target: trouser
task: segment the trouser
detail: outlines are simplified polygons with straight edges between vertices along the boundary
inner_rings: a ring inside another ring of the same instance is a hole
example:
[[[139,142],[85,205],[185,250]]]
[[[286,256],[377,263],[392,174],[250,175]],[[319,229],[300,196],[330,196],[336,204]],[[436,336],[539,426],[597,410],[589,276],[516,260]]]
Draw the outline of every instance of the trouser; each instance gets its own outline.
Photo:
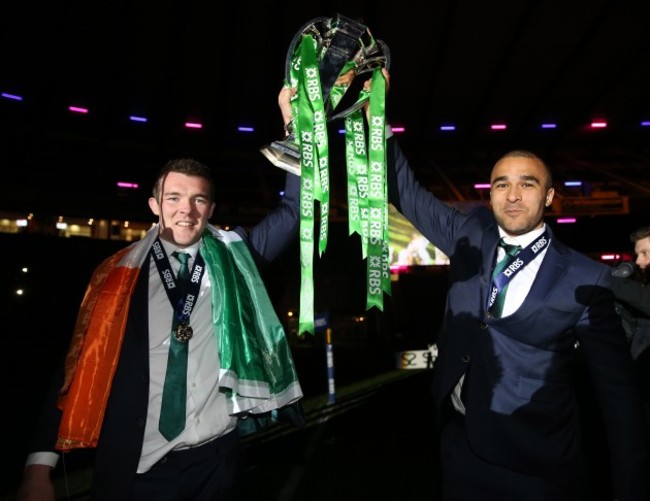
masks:
[[[570,489],[566,486],[550,480],[521,473],[485,461],[472,452],[466,436],[464,417],[458,413],[454,414],[442,430],[441,443],[442,501],[577,501],[583,499],[576,487]]]
[[[237,501],[245,499],[243,476],[243,447],[236,430],[205,444],[191,449],[169,452],[147,472],[137,475],[133,492],[132,501],[212,501]]]

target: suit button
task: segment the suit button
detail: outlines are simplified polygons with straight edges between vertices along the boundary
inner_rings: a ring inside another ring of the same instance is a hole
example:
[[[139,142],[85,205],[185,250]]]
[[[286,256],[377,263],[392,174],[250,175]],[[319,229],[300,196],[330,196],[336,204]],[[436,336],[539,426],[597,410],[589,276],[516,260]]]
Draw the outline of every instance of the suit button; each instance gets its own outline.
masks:
[[[138,418],[136,422],[139,427],[144,427],[146,422],[147,421],[143,418]]]
[[[479,327],[482,329],[487,329],[488,327],[488,326],[485,322],[481,321],[479,323]]]
[[[469,363],[470,361],[470,355],[466,354],[462,356],[461,359],[464,363]]]

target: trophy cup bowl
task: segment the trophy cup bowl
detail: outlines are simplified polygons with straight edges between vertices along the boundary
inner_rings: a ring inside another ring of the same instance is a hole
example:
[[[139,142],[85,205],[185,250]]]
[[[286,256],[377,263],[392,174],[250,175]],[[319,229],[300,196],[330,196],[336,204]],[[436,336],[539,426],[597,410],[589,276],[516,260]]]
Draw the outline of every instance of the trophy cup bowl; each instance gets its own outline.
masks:
[[[285,61],[285,82],[291,82],[291,68],[297,47],[303,35],[312,35],[317,44],[317,52],[320,56],[319,65],[319,73],[326,117],[328,122],[344,117],[362,107],[364,102],[358,102],[333,116],[333,108],[330,98],[330,93],[345,65],[352,62],[354,77],[381,67],[390,68],[390,53],[386,44],[372,36],[366,25],[339,14],[335,18],[317,17],[308,22],[295,34],[289,47]],[[300,176],[300,151],[291,123],[287,128],[288,135],[285,139],[274,141],[260,149],[261,153],[274,165]]]

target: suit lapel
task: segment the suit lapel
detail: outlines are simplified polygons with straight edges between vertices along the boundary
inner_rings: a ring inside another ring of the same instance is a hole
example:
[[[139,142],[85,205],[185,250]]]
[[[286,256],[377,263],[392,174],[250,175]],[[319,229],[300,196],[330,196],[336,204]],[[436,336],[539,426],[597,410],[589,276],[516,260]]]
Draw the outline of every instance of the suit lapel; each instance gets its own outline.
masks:
[[[567,257],[559,252],[552,240],[535,279],[529,295],[536,299],[545,299],[559,282],[561,277],[566,274],[568,266]]]
[[[481,302],[481,310],[486,314],[488,296],[492,287],[492,273],[496,259],[497,245],[500,239],[496,223],[489,228],[484,232],[485,238],[483,239],[481,252],[483,261],[480,278]]]
[[[566,274],[569,265],[568,260],[568,256],[563,252],[560,244],[555,240],[551,233],[551,240],[549,246],[530,290],[524,301],[519,309],[515,314],[527,315],[531,311],[539,311],[541,303],[542,310],[548,297],[553,291],[557,287],[562,285],[562,277]]]

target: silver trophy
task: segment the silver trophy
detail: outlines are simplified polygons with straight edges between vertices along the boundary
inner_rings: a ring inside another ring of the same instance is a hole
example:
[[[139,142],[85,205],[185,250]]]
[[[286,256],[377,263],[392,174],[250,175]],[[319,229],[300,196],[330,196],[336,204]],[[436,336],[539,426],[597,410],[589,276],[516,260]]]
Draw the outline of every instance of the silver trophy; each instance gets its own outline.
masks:
[[[388,47],[380,40],[376,40],[364,24],[338,14],[336,18],[319,17],[308,22],[296,33],[289,47],[285,62],[285,82],[291,82],[291,66],[296,56],[295,52],[303,35],[312,35],[318,46],[317,52],[320,56],[319,65],[319,72],[327,122],[345,117],[363,106],[365,102],[359,101],[341,112],[334,114],[335,106],[330,99],[330,93],[343,68],[349,63],[353,63],[354,77],[381,67],[390,68],[390,53]],[[298,175],[300,174],[300,151],[291,123],[287,128],[288,136],[283,140],[274,141],[260,150],[272,164]]]

